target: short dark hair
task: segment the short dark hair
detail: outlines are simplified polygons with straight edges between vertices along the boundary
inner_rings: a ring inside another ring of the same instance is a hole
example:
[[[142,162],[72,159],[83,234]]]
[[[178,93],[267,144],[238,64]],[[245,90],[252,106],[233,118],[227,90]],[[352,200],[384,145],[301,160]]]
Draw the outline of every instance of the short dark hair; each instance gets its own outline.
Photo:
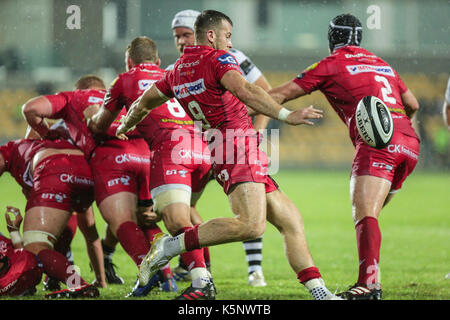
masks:
[[[93,75],[85,75],[78,80],[75,85],[75,88],[79,90],[83,90],[88,89],[95,87],[105,89],[105,85],[103,81],[100,77]]]
[[[221,12],[213,10],[205,10],[198,16],[195,22],[194,26],[195,36],[197,40],[203,38],[207,31],[211,29],[216,30],[220,27],[223,20],[228,21],[232,27],[233,25],[232,20],[225,14]]]
[[[328,35],[329,47],[331,52],[335,49],[347,45],[355,45],[360,46],[362,39],[362,24],[358,18],[350,14],[341,14],[332,19],[329,25]]]
[[[138,64],[147,61],[156,62],[158,59],[158,50],[155,42],[151,39],[144,36],[133,39],[127,49],[129,56],[135,64]]]

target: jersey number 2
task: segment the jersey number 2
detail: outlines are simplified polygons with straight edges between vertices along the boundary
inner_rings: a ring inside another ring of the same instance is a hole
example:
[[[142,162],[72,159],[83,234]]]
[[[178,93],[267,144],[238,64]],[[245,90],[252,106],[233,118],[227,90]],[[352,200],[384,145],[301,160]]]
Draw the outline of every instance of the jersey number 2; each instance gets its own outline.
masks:
[[[384,86],[381,89],[382,94],[383,98],[384,101],[391,104],[396,104],[396,99],[388,95],[392,93],[392,89],[390,85],[388,80],[384,77],[383,76],[375,75],[375,77],[374,77],[377,82],[382,82]]]

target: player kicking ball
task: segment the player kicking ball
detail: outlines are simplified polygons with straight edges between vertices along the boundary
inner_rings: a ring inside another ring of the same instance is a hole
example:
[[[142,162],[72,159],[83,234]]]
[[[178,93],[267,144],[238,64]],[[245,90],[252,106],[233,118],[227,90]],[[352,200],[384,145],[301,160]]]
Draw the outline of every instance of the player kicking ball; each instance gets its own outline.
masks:
[[[263,234],[267,220],[277,227],[283,236],[287,259],[300,282],[305,285],[315,299],[333,299],[337,297],[327,289],[307,247],[301,215],[297,208],[268,175],[268,160],[266,154],[257,148],[257,135],[253,128],[246,106],[266,115],[293,125],[312,124],[308,119],[322,118],[322,112],[312,107],[291,112],[279,105],[261,88],[246,81],[242,76],[235,58],[227,52],[231,48],[232,22],[229,17],[218,11],[208,10],[201,13],[195,23],[196,45],[184,47],[184,53],[176,63],[173,70],[168,72],[132,104],[124,123],[117,129],[116,136],[122,137],[151,111],[174,96],[192,118],[202,123],[203,131],[215,135],[215,150],[219,153],[223,152],[223,156],[212,159],[213,170],[217,181],[221,184],[229,199],[230,206],[236,217],[213,219],[187,230],[175,237],[164,236],[156,240],[140,267],[140,282],[145,283],[163,265],[176,255],[203,247],[257,238]],[[243,148],[236,148],[239,138],[230,138],[229,133],[245,132],[245,144]],[[230,150],[226,148],[227,144],[237,144]],[[226,159],[236,161],[222,161]]]

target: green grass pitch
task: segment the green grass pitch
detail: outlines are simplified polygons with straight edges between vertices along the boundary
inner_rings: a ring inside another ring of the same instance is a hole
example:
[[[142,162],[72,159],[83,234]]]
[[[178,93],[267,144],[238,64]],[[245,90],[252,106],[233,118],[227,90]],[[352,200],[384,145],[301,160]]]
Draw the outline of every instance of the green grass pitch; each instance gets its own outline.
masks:
[[[450,300],[450,279],[444,278],[450,271],[450,198],[449,194],[450,176],[449,172],[431,173],[417,171],[408,178],[402,189],[382,212],[380,220],[382,235],[381,259],[380,264],[384,300]],[[296,171],[282,170],[275,177],[281,188],[297,205],[303,216],[309,248],[330,290],[342,291],[356,281],[358,260],[349,197],[349,173],[344,171]],[[218,291],[217,299],[236,300],[275,300],[312,299],[304,287],[299,284],[284,255],[282,238],[275,228],[268,223],[264,236],[263,269],[268,285],[262,289],[247,286],[247,264],[241,242],[211,247],[212,272]],[[137,268],[119,245],[114,257],[114,263],[118,266],[117,273],[125,279],[125,285],[113,285],[101,290],[101,299],[123,299],[130,291],[136,278]],[[218,184],[214,182],[209,184],[198,204],[198,210],[205,220],[215,217],[231,216],[227,199]],[[9,175],[5,174],[0,180],[0,209],[3,213],[6,205],[14,205],[24,210],[25,200],[18,186]],[[81,232],[77,231],[72,247],[75,262],[81,269],[82,277],[91,282],[94,276],[90,269]],[[172,299],[176,293],[152,292],[146,299]],[[98,232],[103,237],[105,225],[96,208]],[[22,299],[42,299],[44,294],[41,283],[35,296]],[[0,220],[0,231],[7,235],[3,214]],[[180,282],[179,286],[182,291],[188,284]],[[176,258],[170,263],[174,266],[178,262]]]

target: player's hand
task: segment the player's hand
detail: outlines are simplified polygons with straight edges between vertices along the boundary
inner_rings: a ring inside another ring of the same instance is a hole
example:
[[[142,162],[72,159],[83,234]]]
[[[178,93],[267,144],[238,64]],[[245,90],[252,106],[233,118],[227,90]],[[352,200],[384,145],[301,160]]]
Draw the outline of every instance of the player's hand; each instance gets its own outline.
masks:
[[[6,208],[5,217],[7,225],[7,229],[9,232],[18,231],[23,220],[23,218],[21,214],[19,209],[11,206],[7,206]],[[14,216],[14,220],[11,220],[9,213],[10,214],[11,212]]]
[[[92,283],[93,286],[103,288],[107,288],[107,282],[105,281],[101,281],[97,279],[95,279]]]
[[[153,206],[149,206],[146,210],[139,210],[138,215],[139,224],[148,227],[160,221],[162,217],[155,212],[153,210]]]
[[[323,111],[319,109],[314,108],[313,106],[309,106],[308,108],[301,109],[293,111],[290,113],[285,122],[291,125],[300,125],[302,124],[313,125],[315,124],[307,119],[319,119],[323,117]]]
[[[127,138],[126,133],[130,131],[130,129],[125,128],[125,127],[122,123],[116,130],[116,137],[121,140],[128,140],[128,136]]]

